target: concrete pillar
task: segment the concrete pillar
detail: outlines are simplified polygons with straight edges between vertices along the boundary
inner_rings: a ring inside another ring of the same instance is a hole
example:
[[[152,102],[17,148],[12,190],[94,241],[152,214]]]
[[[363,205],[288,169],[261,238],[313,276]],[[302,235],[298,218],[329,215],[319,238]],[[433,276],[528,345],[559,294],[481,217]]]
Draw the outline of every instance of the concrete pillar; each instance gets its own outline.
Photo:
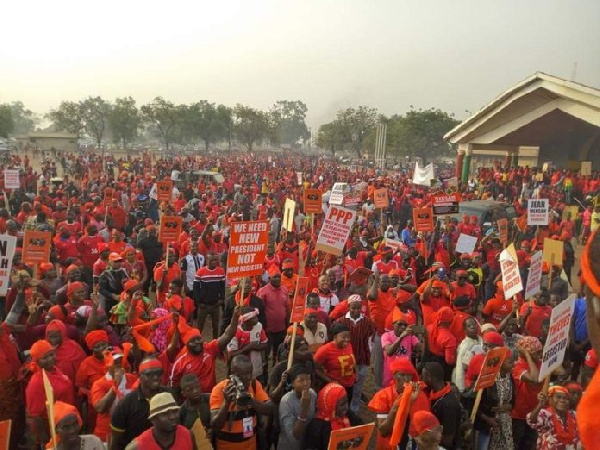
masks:
[[[457,180],[460,180],[462,177],[463,162],[465,154],[465,152],[460,150],[457,153],[456,165],[456,169],[455,173]]]
[[[519,163],[519,148],[517,148],[512,154],[512,158],[511,167],[516,168],[514,167],[518,167]]]
[[[465,156],[463,162],[462,174],[461,179],[463,183],[467,183],[469,181],[470,167],[471,159],[473,151],[471,145],[469,144],[466,149],[465,152]]]
[[[512,151],[506,151],[505,154],[505,159],[503,167],[506,169],[507,169],[511,167],[512,159]]]

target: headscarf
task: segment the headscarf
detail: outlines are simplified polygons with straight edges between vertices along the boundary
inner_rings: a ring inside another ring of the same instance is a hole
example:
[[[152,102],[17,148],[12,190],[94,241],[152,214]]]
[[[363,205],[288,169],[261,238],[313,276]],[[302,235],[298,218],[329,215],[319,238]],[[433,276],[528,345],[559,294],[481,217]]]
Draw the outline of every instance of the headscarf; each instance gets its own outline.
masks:
[[[48,313],[51,314],[53,318],[61,321],[65,321],[67,318],[62,308],[58,305],[54,305],[49,309]]]
[[[55,267],[53,264],[49,263],[41,263],[39,266],[39,273],[40,277],[43,277],[44,275]]]
[[[568,390],[566,387],[560,386],[550,386],[548,390],[548,396],[551,397],[557,393],[561,393],[567,395],[568,397],[569,393]]]
[[[78,423],[81,428],[82,424],[82,419],[76,407],[67,403],[60,401],[56,401],[54,404],[54,425],[55,427],[65,418],[70,415],[75,415]],[[46,444],[46,449],[50,449],[54,448],[52,440]],[[58,434],[56,437],[56,444],[60,443],[60,437]]]
[[[94,330],[86,335],[85,339],[86,343],[89,350],[93,350],[93,347],[97,344],[101,342],[109,342],[109,338],[105,330]]]
[[[537,337],[527,336],[520,339],[517,344],[517,348],[521,348],[528,351],[529,355],[539,351],[542,351],[543,348],[541,343]]]
[[[242,324],[256,317],[258,317],[259,313],[258,309],[253,309],[253,310],[241,315],[238,320],[239,324]]]
[[[427,431],[431,430],[440,426],[440,422],[434,414],[429,411],[422,410],[414,413],[411,419],[411,422],[417,435],[418,436]]]
[[[331,422],[331,429],[334,430],[350,427],[349,419],[346,417],[339,418],[335,416],[336,407],[339,400],[347,395],[345,388],[339,384],[334,382],[331,382],[321,389],[318,394],[317,403],[317,418]]]
[[[404,322],[408,324],[408,320],[406,314],[405,314],[397,307],[396,306],[393,310],[392,315],[392,323],[394,323],[398,321],[400,321]]]
[[[390,365],[390,370],[392,374],[399,373],[409,374],[412,375],[412,380],[417,383],[418,379],[418,374],[412,363],[408,358],[404,357],[399,357],[393,360]]]
[[[504,341],[501,335],[501,334],[496,331],[488,331],[483,337],[483,342],[500,347],[504,346]]]
[[[32,359],[31,366],[31,371],[33,372],[37,371],[38,366],[37,363],[39,359],[43,357],[50,352],[54,350],[54,347],[46,340],[37,340],[32,346],[30,350],[30,354]]]
[[[79,290],[83,288],[83,283],[79,281],[77,281],[69,283],[67,290],[67,296],[70,298],[73,294],[74,292]]]
[[[354,295],[350,295],[347,300],[348,302],[348,304],[355,303],[362,303],[362,298],[357,294],[352,294]]]

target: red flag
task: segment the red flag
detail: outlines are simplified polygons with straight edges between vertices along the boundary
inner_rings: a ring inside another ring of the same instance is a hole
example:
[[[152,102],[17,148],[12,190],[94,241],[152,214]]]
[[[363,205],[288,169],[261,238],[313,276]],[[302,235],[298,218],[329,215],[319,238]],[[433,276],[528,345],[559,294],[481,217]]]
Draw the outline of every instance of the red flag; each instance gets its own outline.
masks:
[[[404,388],[394,422],[393,431],[390,440],[390,447],[394,448],[399,445],[403,435],[410,408],[410,400],[413,390],[413,385],[410,383],[405,383]]]

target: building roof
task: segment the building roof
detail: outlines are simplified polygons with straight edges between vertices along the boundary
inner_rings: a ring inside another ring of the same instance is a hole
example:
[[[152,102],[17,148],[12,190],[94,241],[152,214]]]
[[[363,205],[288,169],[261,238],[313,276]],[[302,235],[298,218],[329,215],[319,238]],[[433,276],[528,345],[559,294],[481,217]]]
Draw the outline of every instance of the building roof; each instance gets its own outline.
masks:
[[[578,83],[543,73],[539,71],[504,92],[454,128],[445,135],[444,139],[452,143],[502,144],[513,145],[538,145],[546,138],[545,134],[554,130],[552,126],[587,128],[594,129],[600,126],[600,90]]]
[[[55,138],[74,139],[78,139],[78,135],[66,132],[60,132],[38,131],[28,133],[25,137],[30,138]]]

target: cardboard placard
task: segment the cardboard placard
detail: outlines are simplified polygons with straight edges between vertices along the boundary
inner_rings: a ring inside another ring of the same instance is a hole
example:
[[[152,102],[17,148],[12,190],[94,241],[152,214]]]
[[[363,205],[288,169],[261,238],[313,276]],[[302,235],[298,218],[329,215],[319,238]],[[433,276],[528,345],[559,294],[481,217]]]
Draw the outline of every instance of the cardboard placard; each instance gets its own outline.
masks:
[[[385,243],[386,246],[391,248],[394,253],[398,252],[399,251],[403,251],[408,250],[407,246],[403,243],[401,241],[397,241],[392,239],[386,238]]]
[[[345,192],[349,192],[350,189],[347,183],[334,183],[330,193],[329,204],[332,205],[336,205],[341,206],[344,202],[344,196]]]
[[[8,419],[9,420],[0,421],[0,450],[9,450],[11,433],[12,424],[12,420]]]
[[[549,222],[549,199],[528,199],[527,220],[527,225],[532,226],[547,226]]]
[[[304,197],[303,201],[304,205],[304,213],[311,213],[318,214],[322,212],[322,191],[319,189],[304,189]]]
[[[50,256],[51,243],[52,241],[51,232],[47,231],[36,231],[26,230],[24,234],[22,258],[23,262],[34,265],[37,264],[49,262]]]
[[[547,339],[543,349],[542,364],[539,371],[539,380],[540,382],[549,375],[562,364],[568,344],[569,338],[569,331],[574,309],[574,305],[576,294],[574,294],[554,308],[550,319],[550,325]]]
[[[297,171],[296,172],[297,184],[300,186],[303,182],[303,172]]]
[[[531,257],[529,270],[525,292],[524,295],[526,301],[531,298],[535,295],[540,292],[541,288],[541,283],[543,264],[543,251],[538,251]]]
[[[375,427],[375,423],[370,423],[368,424],[334,430],[331,432],[328,450],[367,450],[371,437]]]
[[[346,193],[344,196],[343,204],[344,206],[354,208],[360,204],[362,199],[361,192],[357,191],[353,191],[353,192]]]
[[[477,242],[478,238],[465,234],[461,233],[458,238],[455,250],[458,253],[465,253],[470,254],[474,252]]]
[[[502,251],[500,255],[500,263],[502,275],[502,279],[505,297],[506,298],[510,298],[522,291],[523,287],[518,264],[518,260],[515,249],[513,244],[510,244],[507,248]]]
[[[502,218],[497,221],[498,229],[499,234],[501,243],[505,245],[508,243],[508,222],[507,218]]]
[[[174,183],[170,180],[157,181],[157,200],[160,202],[171,202],[172,198],[173,184]]]
[[[178,216],[162,216],[160,220],[159,237],[159,241],[163,243],[163,244],[167,244],[175,242],[179,242],[180,237],[182,232],[182,217]]]
[[[9,285],[13,259],[15,252],[17,241],[17,237],[8,235],[0,235],[0,296],[6,296]]]
[[[110,206],[114,197],[114,189],[112,188],[107,188],[109,187],[105,188],[104,193],[103,202],[104,206]]]
[[[439,216],[439,215],[458,214],[459,212],[459,204],[461,197],[459,193],[448,194],[436,195],[432,196],[433,206],[433,211],[434,215]]]
[[[328,210],[317,240],[316,249],[335,255],[342,255],[344,247],[354,224],[356,217],[356,211],[337,206],[331,206]]]
[[[434,232],[434,218],[433,211],[432,207],[425,207],[423,208],[413,208],[413,223],[417,232]]]
[[[263,267],[269,239],[269,229],[268,220],[260,221],[234,222],[232,225],[230,239],[230,247],[228,253],[227,274],[227,278],[238,278],[263,274],[264,269]]]
[[[297,280],[296,289],[294,297],[293,304],[290,321],[291,323],[298,322],[302,322],[304,319],[304,313],[306,306],[306,296],[308,291],[309,281],[309,277],[299,277]]]
[[[581,164],[580,174],[583,176],[591,176],[592,172],[592,162],[590,161],[582,161]]]
[[[293,232],[294,218],[296,204],[294,200],[287,198],[285,202],[284,210],[284,214],[282,224],[282,228],[289,232]]]
[[[563,257],[564,243],[560,240],[556,240],[548,238],[544,238],[543,249],[543,262],[547,263],[551,266],[556,265],[554,266],[563,267]]]
[[[18,169],[4,169],[4,181],[5,189],[16,189],[20,188],[19,171]]]
[[[488,351],[483,362],[481,370],[474,387],[474,391],[478,391],[492,386],[495,384],[496,378],[506,357],[506,347],[497,347]]]
[[[374,205],[376,209],[383,209],[388,207],[389,205],[388,191],[387,188],[380,188],[382,189],[378,189],[374,190]]]

